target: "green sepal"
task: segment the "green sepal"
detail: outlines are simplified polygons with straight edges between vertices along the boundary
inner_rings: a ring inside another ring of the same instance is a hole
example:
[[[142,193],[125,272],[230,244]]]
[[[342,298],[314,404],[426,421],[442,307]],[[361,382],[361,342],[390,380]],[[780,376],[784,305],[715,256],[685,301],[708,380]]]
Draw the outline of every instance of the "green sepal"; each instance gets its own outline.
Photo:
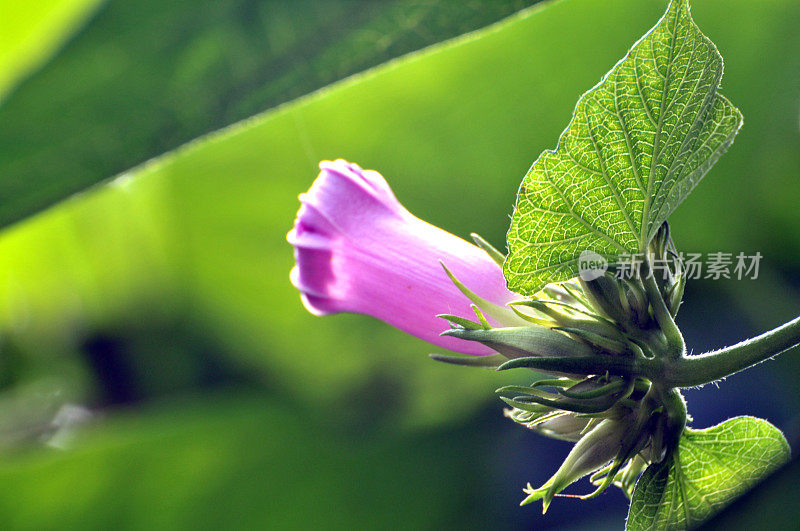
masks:
[[[577,442],[555,475],[539,489],[532,490],[522,504],[526,504],[541,498],[543,502],[543,512],[546,512],[553,497],[575,481],[588,474],[592,473],[614,459],[618,452],[617,446],[626,429],[625,423],[612,420],[603,420]]]
[[[484,312],[498,322],[510,324],[525,324],[525,321],[521,319],[513,312],[509,308],[497,305],[481,297],[473,292],[457,279],[454,274],[450,271],[442,261],[439,262],[447,275],[459,291],[473,303],[479,307]]]
[[[682,273],[678,278],[677,282],[670,287],[666,295],[666,299],[671,313],[674,318],[677,315],[683,298],[686,281],[686,276]]]
[[[548,327],[548,328],[553,325],[553,321],[546,318],[542,318],[530,315],[521,311],[514,305],[518,303],[509,303],[508,307],[519,317],[527,322],[532,323],[539,326]]]
[[[475,367],[491,369],[495,369],[507,359],[500,354],[496,354],[485,356],[456,356],[433,353],[428,355],[433,360],[449,364],[471,367]]]
[[[521,401],[511,398],[503,397],[499,397],[503,402],[512,407],[523,411],[531,413],[544,414],[553,412],[553,408],[551,407],[536,403],[526,402]]]
[[[498,250],[482,237],[476,233],[469,234],[477,246],[483,250],[502,268],[506,258],[506,256]]]
[[[595,490],[589,494],[583,495],[580,498],[584,500],[594,498],[604,492],[608,487],[612,485],[619,471],[627,458],[617,457],[611,464],[606,475],[595,485],[597,486]]]
[[[436,317],[444,319],[456,325],[465,329],[476,330],[484,329],[484,326],[480,323],[475,322],[465,318],[450,314],[437,314]]]
[[[483,329],[488,330],[492,328],[491,324],[488,321],[478,306],[474,304],[471,304],[471,308],[475,314],[479,321],[479,322]]]
[[[549,379],[539,380],[532,383],[530,387],[546,387],[565,388],[570,387],[580,382],[577,380],[566,378],[559,378],[557,379]]]
[[[640,328],[645,328],[650,324],[651,320],[649,313],[649,301],[641,283],[637,280],[622,279],[621,286],[624,290],[624,296],[630,311],[632,321]]]
[[[544,291],[550,295],[558,294],[557,293],[556,287],[564,291],[574,304],[576,302],[588,309],[592,308],[591,301],[586,296],[582,289],[579,278],[576,280],[555,284],[551,284],[545,287]],[[567,302],[566,298],[563,302]]]
[[[631,499],[634,491],[636,481],[645,469],[649,466],[646,460],[641,455],[637,454],[629,462],[628,466],[618,474],[614,481],[617,486],[621,489],[628,499]]]
[[[517,358],[530,356],[535,353],[544,356],[570,357],[577,356],[589,356],[593,353],[593,349],[584,343],[576,341],[563,334],[545,327],[532,325],[522,327],[504,328],[494,328],[489,330],[465,329],[452,329],[444,331],[441,335],[479,342],[486,345],[509,358]]]
[[[630,320],[630,308],[627,298],[623,292],[621,282],[609,274],[607,274],[595,279],[588,281],[580,280],[583,290],[590,302],[592,307],[604,316],[614,322],[620,323],[624,323]]]
[[[533,297],[534,300],[547,301],[551,300],[556,301],[567,306],[574,311],[582,311],[590,314],[594,314],[590,303],[583,294],[578,280],[572,280],[564,282],[547,284],[542,290]],[[526,301],[531,299],[522,299]]]
[[[515,306],[523,306],[534,310],[549,317],[553,322],[552,324],[540,319],[530,318],[526,320],[551,327],[554,323],[557,327],[571,328],[586,330],[595,334],[612,338],[622,339],[623,335],[617,325],[604,317],[595,313],[557,301],[541,299],[517,301],[509,303],[509,307],[516,311]],[[517,311],[517,315],[526,316]]]
[[[614,481],[623,465],[639,451],[648,441],[649,428],[653,423],[653,416],[640,416],[636,420],[635,424],[627,429],[621,441],[619,451],[604,479],[600,482],[595,491],[589,494],[582,496],[582,499],[590,499],[596,497],[607,489]]]
[[[628,353],[629,351],[627,344],[592,331],[574,327],[569,327],[559,326],[552,329],[565,332],[575,336],[589,344],[594,346],[609,353],[620,355]]]
[[[543,498],[546,494],[553,482],[553,478],[552,478],[539,488],[533,488],[529,482],[523,492],[529,495],[519,503],[521,507]],[[543,507],[543,513],[545,513],[549,505],[549,500]]]
[[[616,356],[599,354],[597,355],[571,357],[535,356],[513,359],[499,366],[497,370],[501,371],[519,368],[526,368],[549,372],[554,372],[562,374],[582,375],[603,374],[607,372],[622,376],[629,376],[633,371],[633,366],[627,359]]]
[[[503,387],[496,390],[497,394],[511,394],[518,395],[513,398],[514,402],[523,404],[531,402],[552,408],[579,413],[600,413],[606,411],[615,405],[621,396],[606,395],[590,399],[579,399],[559,396],[545,393],[533,388],[512,385]]]
[[[634,385],[633,380],[627,381],[623,379],[615,379],[610,382],[595,388],[584,391],[576,391],[576,389],[589,383],[595,383],[599,384],[598,380],[581,382],[567,389],[559,389],[559,393],[569,398],[584,399],[590,399],[613,394],[618,393],[624,390],[628,390],[628,394],[633,391]]]

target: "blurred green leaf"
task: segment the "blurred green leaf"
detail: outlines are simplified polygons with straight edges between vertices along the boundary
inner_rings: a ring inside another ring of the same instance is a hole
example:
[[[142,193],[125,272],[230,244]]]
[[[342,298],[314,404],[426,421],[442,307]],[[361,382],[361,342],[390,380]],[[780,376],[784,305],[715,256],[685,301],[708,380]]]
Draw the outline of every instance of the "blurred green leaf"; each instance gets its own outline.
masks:
[[[398,56],[489,24],[537,0],[462,1],[396,0],[377,2],[369,0],[232,0],[224,2],[173,0],[109,0],[80,34],[40,72],[14,93],[0,110],[0,197],[0,226],[19,219],[54,202],[201,135],[303,95],[345,77]],[[19,18],[71,2],[46,1],[42,2],[11,2],[16,7],[0,9],[0,40],[4,39],[6,23],[16,30]]]
[[[618,255],[644,252],[656,231],[728,147],[742,124],[741,113],[725,98],[716,94],[722,75],[722,58],[713,43],[705,37],[690,16],[688,0],[672,0],[664,16],[596,86],[580,98],[567,129],[563,132],[554,151],[545,151],[535,162],[522,182],[508,235],[509,256],[503,268],[511,290],[532,296],[548,283],[576,277],[580,252],[590,249],[615,262]]]
[[[471,430],[444,431],[403,439],[380,437],[357,438],[319,420],[316,415],[271,404],[262,396],[244,394],[237,397],[214,395],[148,407],[136,414],[117,414],[100,426],[77,434],[66,451],[42,450],[4,459],[0,466],[0,526],[4,529],[206,529],[320,529],[384,528],[398,522],[413,529],[440,528],[448,517],[457,519],[462,507],[460,497],[452,495],[453,484],[476,497],[481,480],[476,472],[465,472],[469,460],[478,458],[472,450],[488,443],[487,435]]]
[[[789,460],[790,448],[782,433],[767,421],[751,417],[736,417],[711,428],[700,430],[686,430],[682,436],[678,448],[671,458],[660,464],[649,467],[638,481],[632,499],[626,528],[632,530],[663,529],[687,529],[694,528],[764,479]]]
[[[34,2],[26,2],[18,0],[0,0],[0,73],[0,104],[19,81],[48,59],[96,8],[101,0],[38,0]]]

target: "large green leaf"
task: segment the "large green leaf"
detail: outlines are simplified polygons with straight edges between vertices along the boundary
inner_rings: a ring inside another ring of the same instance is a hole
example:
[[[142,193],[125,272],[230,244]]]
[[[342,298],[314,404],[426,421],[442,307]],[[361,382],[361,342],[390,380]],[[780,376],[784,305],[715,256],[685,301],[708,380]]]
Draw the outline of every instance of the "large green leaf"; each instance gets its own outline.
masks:
[[[81,33],[0,107],[0,198],[0,226],[6,225],[69,195],[204,134],[243,119],[398,56],[481,27],[526,6],[537,0],[499,0],[484,2],[397,0],[378,2],[367,0],[232,0],[224,2],[173,0],[109,0]],[[15,32],[24,27],[22,19],[58,13],[53,7],[86,4],[89,0],[0,1],[0,44]],[[44,35],[46,41],[59,33],[50,31]]]
[[[664,16],[597,85],[579,100],[571,121],[554,151],[545,151],[532,166],[520,186],[516,208],[508,234],[509,256],[504,269],[511,290],[532,295],[548,282],[566,280],[578,273],[577,258],[583,250],[592,250],[612,260],[621,254],[643,251],[663,221],[678,206],[732,142],[742,123],[741,113],[726,99],[716,94],[722,74],[722,58],[713,43],[701,33],[689,14],[689,0],[673,0]]]
[[[0,105],[10,90],[25,76],[57,50],[60,44],[74,32],[100,2],[100,0],[38,0],[34,2],[28,2],[17,0],[0,0]]]
[[[736,417],[711,428],[700,430],[687,430],[681,438],[678,449],[672,458],[659,465],[649,467],[638,481],[632,498],[627,528],[633,530],[694,528],[761,481],[787,461],[790,455],[789,445],[780,431],[765,420],[749,417]]]

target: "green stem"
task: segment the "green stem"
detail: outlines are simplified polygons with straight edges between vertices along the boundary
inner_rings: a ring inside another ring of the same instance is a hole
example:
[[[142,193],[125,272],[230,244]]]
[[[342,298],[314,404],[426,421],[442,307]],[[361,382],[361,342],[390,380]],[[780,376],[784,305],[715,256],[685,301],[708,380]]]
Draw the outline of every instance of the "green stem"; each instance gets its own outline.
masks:
[[[649,264],[646,260],[642,263],[641,271],[642,281],[649,301],[652,307],[655,319],[667,340],[669,350],[667,357],[675,359],[682,357],[685,352],[685,341],[669,310],[657,285],[655,278],[650,269]]]
[[[781,326],[763,334],[723,349],[695,356],[686,356],[670,362],[664,368],[662,373],[666,384],[675,387],[692,387],[706,384],[729,376],[773,357],[795,346],[800,344],[800,316]]]
[[[664,404],[665,410],[667,417],[665,425],[665,438],[664,445],[666,450],[665,457],[670,455],[678,445],[681,436],[686,426],[687,420],[687,410],[686,403],[681,394],[677,389],[673,388],[664,391],[661,403]]]

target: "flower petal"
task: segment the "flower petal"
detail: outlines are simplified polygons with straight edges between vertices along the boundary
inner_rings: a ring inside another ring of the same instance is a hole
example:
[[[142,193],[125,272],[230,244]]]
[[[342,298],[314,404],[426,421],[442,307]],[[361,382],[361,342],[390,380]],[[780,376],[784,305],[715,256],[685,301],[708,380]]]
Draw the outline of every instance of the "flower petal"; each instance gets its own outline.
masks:
[[[477,343],[438,335],[444,327],[437,314],[450,314],[472,318],[470,302],[452,282],[439,262],[444,263],[454,276],[480,297],[502,306],[518,297],[507,290],[501,269],[488,254],[476,246],[415,217],[400,204],[381,175],[341,160],[320,163],[321,172],[308,192],[300,196],[302,204],[293,228],[286,238],[295,248],[296,265],[291,274],[292,283],[300,290],[304,305],[314,314],[321,315],[338,312],[354,312],[373,316],[422,339],[443,347],[468,354],[482,355],[493,354],[490,349]]]

